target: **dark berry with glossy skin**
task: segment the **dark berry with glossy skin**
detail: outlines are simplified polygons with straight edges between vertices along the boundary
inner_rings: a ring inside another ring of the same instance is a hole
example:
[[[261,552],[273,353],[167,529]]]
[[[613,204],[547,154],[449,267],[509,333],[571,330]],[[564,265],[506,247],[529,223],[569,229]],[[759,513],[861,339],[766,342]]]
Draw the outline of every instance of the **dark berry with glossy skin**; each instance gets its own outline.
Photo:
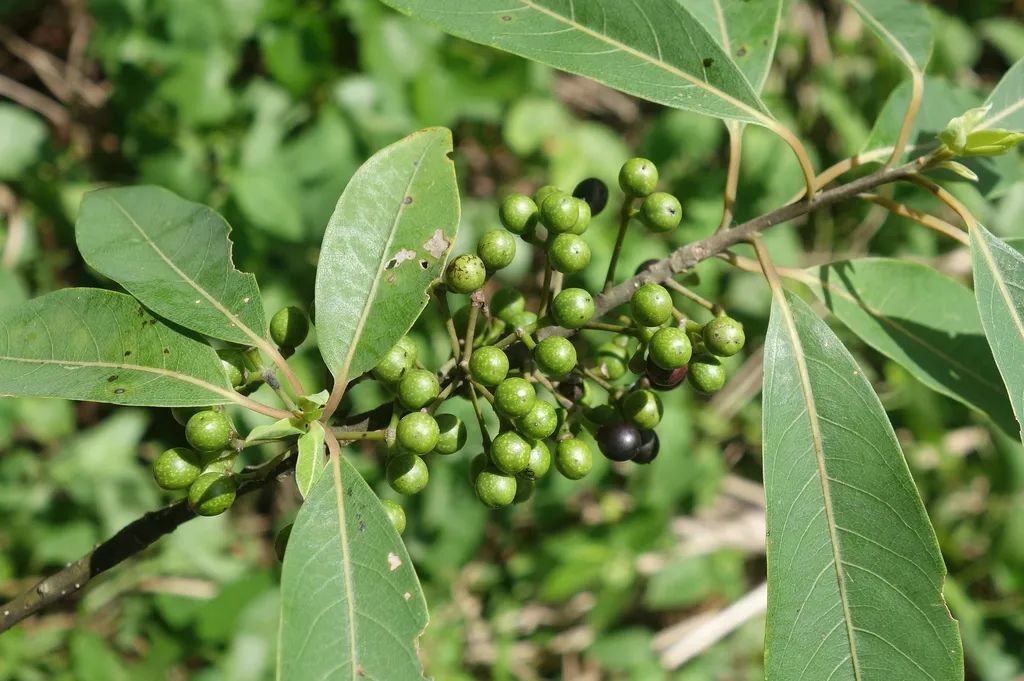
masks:
[[[629,394],[623,399],[621,407],[622,414],[630,421],[639,428],[653,429],[661,420],[663,413],[663,406],[661,400],[652,390],[638,390]]]
[[[517,487],[517,481],[515,476],[503,472],[493,467],[487,467],[476,476],[474,486],[476,493],[481,502],[492,509],[511,505],[516,497]]]
[[[646,375],[652,387],[656,390],[665,391],[673,389],[679,385],[686,377],[690,366],[686,365],[675,369],[665,369],[651,362],[646,362]]]
[[[592,453],[590,447],[582,440],[578,438],[568,438],[557,443],[555,457],[555,465],[558,471],[565,477],[571,480],[579,480],[589,473],[593,465]]]
[[[531,440],[540,440],[552,436],[559,424],[559,418],[554,406],[544,400],[536,399],[530,411],[516,421],[516,428],[523,436]]]
[[[562,291],[553,299],[551,309],[551,316],[558,325],[572,329],[580,328],[590,321],[594,315],[595,309],[593,298],[586,290],[578,288],[569,288]]]
[[[600,450],[604,456],[610,460],[619,462],[631,460],[635,455],[640,443],[640,430],[631,423],[619,421],[607,424],[597,430],[596,439]]]
[[[582,237],[571,233],[557,234],[548,244],[547,254],[552,267],[555,271],[567,274],[575,273],[583,270],[590,262],[592,255],[590,247]]]
[[[187,441],[193,449],[204,453],[220,451],[228,447],[232,433],[232,427],[227,417],[221,412],[208,410],[199,412],[192,416],[187,423],[185,432]]]
[[[294,306],[290,306],[277,311],[270,321],[270,335],[274,342],[282,348],[296,348],[305,340],[309,330],[309,319],[302,310]]]
[[[531,231],[538,218],[538,206],[530,197],[520,194],[514,194],[505,198],[502,202],[499,209],[499,217],[502,224],[509,231],[516,234],[522,234],[527,231]]]
[[[608,203],[609,193],[607,184],[598,178],[591,177],[580,182],[573,190],[573,196],[586,202],[589,206],[593,216],[599,215],[604,209]]]
[[[417,354],[416,346],[409,337],[404,337],[384,355],[373,370],[373,376],[378,380],[391,385],[400,381],[404,374],[414,367]]]
[[[717,358],[711,355],[703,355],[693,359],[690,363],[688,377],[691,384],[699,391],[706,394],[716,393],[724,386],[726,378],[725,369]]]
[[[164,451],[154,462],[152,468],[155,481],[162,489],[173,490],[186,489],[198,478],[202,471],[203,462],[201,456],[193,450],[182,447],[177,447]]]
[[[679,201],[672,195],[665,192],[655,192],[645,198],[640,208],[639,216],[642,223],[650,230],[663,233],[672,231],[679,225],[682,215],[682,208]]]
[[[443,455],[448,455],[456,453],[464,447],[467,437],[467,430],[465,425],[457,416],[450,414],[438,414],[435,418],[439,431],[438,440],[434,447],[434,452]]]
[[[506,379],[499,384],[494,392],[495,402],[494,406],[499,413],[509,418],[517,418],[525,415],[531,410],[536,399],[536,390],[530,382],[522,378],[515,377]]]
[[[723,358],[735,355],[745,346],[745,335],[743,326],[740,322],[727,316],[719,316],[705,324],[702,335],[706,349],[713,354]]]
[[[188,504],[195,513],[202,516],[213,516],[218,515],[228,510],[235,500],[237,489],[236,483],[231,476],[216,472],[211,472],[200,475],[189,488],[188,497]]]
[[[414,369],[405,373],[398,385],[397,391],[399,400],[403,406],[411,410],[417,410],[426,406],[439,395],[440,390],[438,381],[434,373],[423,369]]]
[[[533,350],[533,357],[539,369],[545,374],[553,378],[560,378],[569,374],[575,367],[577,363],[577,354],[574,346],[569,339],[559,336],[550,336],[540,341]]]
[[[506,431],[501,433],[493,440],[490,451],[490,459],[497,468],[506,473],[514,475],[520,473],[526,469],[529,464],[531,445],[522,436],[512,431]]]
[[[582,402],[586,400],[589,393],[588,389],[588,385],[580,375],[571,375],[560,381],[557,389],[559,394],[572,402]]]
[[[658,171],[656,165],[650,160],[643,158],[634,158],[627,161],[622,167],[619,174],[619,186],[627,195],[635,197],[646,197],[654,191],[658,182]]]
[[[540,207],[541,222],[552,233],[564,233],[573,230],[580,218],[580,201],[560,191],[546,197]]]
[[[412,412],[404,416],[399,420],[396,430],[396,441],[402,449],[408,452],[421,455],[433,451],[439,439],[439,426],[433,416],[424,412]]]
[[[406,516],[404,510],[401,505],[394,501],[389,499],[384,499],[381,503],[390,522],[399,534],[403,534],[406,527]]]
[[[542,439],[534,442],[530,452],[529,462],[526,468],[520,475],[534,479],[539,479],[547,474],[551,466],[552,458],[550,450],[547,444]]]
[[[491,297],[488,304],[492,315],[507,323],[512,324],[515,318],[526,310],[526,301],[524,296],[517,288],[507,287],[499,290]]]
[[[641,443],[636,452],[633,461],[638,464],[650,464],[657,456],[660,449],[660,442],[656,431],[649,429],[641,430]]]
[[[639,287],[633,294],[630,302],[633,319],[640,325],[649,327],[660,326],[669,320],[672,315],[673,303],[669,292],[662,286],[652,283],[646,283]]]
[[[509,359],[504,351],[494,346],[485,346],[475,350],[470,358],[469,367],[473,379],[486,386],[492,386],[497,385],[505,379],[509,369]]]
[[[516,239],[508,231],[496,229],[487,232],[481,236],[477,246],[477,254],[488,271],[493,272],[507,267],[513,260],[516,254]]]
[[[387,465],[386,474],[389,483],[393,490],[405,496],[411,496],[423,490],[429,479],[429,473],[426,465],[420,457],[412,454],[405,454],[391,458]]]
[[[481,288],[486,280],[487,270],[482,260],[476,254],[462,254],[453,259],[445,270],[445,281],[449,289],[455,293],[466,294],[472,293]]]
[[[665,369],[675,369],[686,365],[692,357],[692,345],[686,331],[677,327],[660,328],[653,336],[648,344],[648,353],[649,359],[659,366]]]

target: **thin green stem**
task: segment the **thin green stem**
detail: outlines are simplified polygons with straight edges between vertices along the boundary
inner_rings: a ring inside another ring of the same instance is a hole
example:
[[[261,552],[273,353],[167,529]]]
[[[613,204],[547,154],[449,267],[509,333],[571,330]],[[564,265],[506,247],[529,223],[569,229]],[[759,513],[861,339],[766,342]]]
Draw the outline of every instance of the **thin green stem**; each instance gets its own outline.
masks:
[[[479,312],[479,306],[475,300],[470,305],[466,335],[463,354],[460,362],[466,369],[472,356],[475,333],[475,328]]]
[[[460,361],[461,349],[457,331],[444,289],[439,287],[434,290],[434,296],[442,315],[451,345],[452,351],[456,362]]]
[[[587,330],[604,331],[622,334],[635,334],[636,330],[634,328],[622,325],[599,322],[589,322],[583,326],[582,329]]]
[[[337,440],[348,442],[365,440],[366,441],[384,441],[386,437],[386,432],[384,429],[371,431],[352,431],[341,428],[332,428],[331,431]]]
[[[626,234],[629,223],[632,216],[632,209],[634,201],[633,197],[627,197],[624,201],[619,216],[619,228],[614,248],[606,275],[602,291],[606,292],[611,289],[615,276],[615,272]]]
[[[615,387],[598,374],[597,372],[590,368],[578,366],[577,371],[581,373],[586,377],[598,384],[603,389],[610,394],[614,392]]]
[[[549,304],[553,271],[549,259],[545,258],[545,267],[542,286],[541,288],[540,303],[538,310],[538,317],[542,317],[546,314]]]
[[[664,282],[665,286],[703,307],[715,314],[720,314],[722,310],[721,306],[715,304],[684,286],[673,279],[669,279]]]
[[[561,406],[567,409],[571,409],[574,405],[573,402],[559,393],[553,383],[545,376],[539,372],[534,372],[532,375],[534,379],[546,388]]]
[[[474,382],[469,382],[469,389],[471,402],[480,429],[483,445],[485,452],[490,451],[491,441],[485,419],[481,410],[477,393],[477,384]]]

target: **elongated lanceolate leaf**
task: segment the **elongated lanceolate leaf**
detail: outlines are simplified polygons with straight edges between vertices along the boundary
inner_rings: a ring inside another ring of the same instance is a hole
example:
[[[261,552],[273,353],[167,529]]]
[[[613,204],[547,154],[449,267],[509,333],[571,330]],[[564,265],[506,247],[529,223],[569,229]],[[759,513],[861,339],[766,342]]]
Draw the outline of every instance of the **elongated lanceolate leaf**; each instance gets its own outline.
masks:
[[[769,603],[766,636],[766,669],[768,681],[826,680],[837,681],[958,681],[963,679],[963,655],[958,630],[941,597],[945,570],[934,534],[886,414],[862,372],[832,331],[799,299],[787,293],[774,299],[765,350],[763,422],[764,432],[764,475],[767,509]]]
[[[301,495],[305,498],[309,495],[310,491],[323,472],[327,462],[325,451],[325,431],[319,421],[312,421],[308,427],[308,431],[299,437],[297,443],[298,452],[296,461],[295,474],[296,483]]]
[[[928,387],[989,415],[1006,432],[1016,434],[1018,428],[997,368],[986,341],[973,292],[956,281],[924,265],[894,259],[865,258],[834,263],[809,270],[808,284],[815,293],[842,322],[870,346],[901,365]]]
[[[266,334],[263,306],[255,278],[234,268],[231,257],[230,228],[221,216],[211,209],[156,187],[143,186],[97,190],[86,195],[76,224],[76,237],[79,249],[87,263],[101,273],[114,280],[156,313],[176,323],[210,337],[242,344],[255,344]]]
[[[371,679],[382,681],[421,681],[423,677],[417,654],[417,639],[427,624],[426,604],[406,549],[375,494],[346,460],[334,456],[299,511],[288,542],[281,577],[282,604],[278,656],[278,681],[329,681]]]
[[[1010,68],[992,91],[985,103],[991,107],[985,120],[979,125],[980,129],[992,128],[1019,131],[1024,131],[1024,59],[1021,59]]]
[[[777,42],[783,4],[782,0],[764,0],[754,3],[744,0],[688,0],[684,7],[694,15],[738,66],[756,93],[761,93],[771,69]]]
[[[930,19],[925,4],[912,0],[845,0],[858,13],[868,28],[886,44],[911,71],[923,72],[929,60],[933,42]]]
[[[321,250],[316,279],[316,315],[320,350],[330,370],[341,380],[352,379],[370,369],[408,331],[428,301],[428,288],[441,274],[456,235],[460,211],[454,164],[448,155],[452,152],[452,135],[447,129],[435,128],[419,131],[375,154],[355,173],[340,199],[328,225]]]
[[[1019,424],[1024,428],[1024,255],[993,235],[980,224],[970,231],[975,290],[979,311],[988,341],[1009,393],[1011,402]]]
[[[688,8],[688,3],[675,0],[474,0],[465,3],[448,0],[383,0],[386,4],[460,37],[497,48],[570,72],[591,78],[622,91],[660,104],[722,118],[763,124],[772,117],[738,66]]]
[[[178,331],[158,319],[130,296],[101,289],[76,288],[60,290],[0,311],[0,395],[50,397],[130,405],[155,406],[202,406],[229,402],[233,393],[214,349]]]

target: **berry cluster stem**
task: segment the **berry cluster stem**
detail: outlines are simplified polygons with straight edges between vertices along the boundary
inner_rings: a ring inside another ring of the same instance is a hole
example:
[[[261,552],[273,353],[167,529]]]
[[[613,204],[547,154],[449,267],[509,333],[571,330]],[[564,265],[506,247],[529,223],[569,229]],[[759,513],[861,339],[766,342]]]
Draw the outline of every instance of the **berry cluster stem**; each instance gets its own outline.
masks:
[[[619,228],[602,291],[606,293],[610,291],[615,277],[615,273],[623,245],[629,223],[633,213],[633,207],[634,199],[631,197],[626,197],[623,202],[619,216]]]

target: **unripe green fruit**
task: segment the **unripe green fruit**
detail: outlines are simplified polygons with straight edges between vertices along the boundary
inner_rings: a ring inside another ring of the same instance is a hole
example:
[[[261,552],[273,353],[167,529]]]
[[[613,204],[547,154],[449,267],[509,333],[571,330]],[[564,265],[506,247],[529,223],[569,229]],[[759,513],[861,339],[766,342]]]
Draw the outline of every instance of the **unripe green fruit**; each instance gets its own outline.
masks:
[[[426,406],[438,396],[440,391],[438,380],[434,373],[423,369],[414,369],[406,372],[399,383],[397,392],[399,400],[404,407],[410,410],[417,410]]]
[[[536,190],[533,196],[533,200],[538,209],[548,197],[556,193],[560,193],[563,191],[554,185],[543,185]]]
[[[588,265],[591,259],[591,249],[584,239],[573,233],[563,233],[555,236],[549,243],[547,251],[552,268],[556,271],[569,274],[581,271]]]
[[[421,455],[432,451],[438,443],[439,437],[439,425],[431,415],[423,412],[412,412],[404,416],[399,420],[396,430],[396,440],[400,447],[408,452]]]
[[[290,537],[294,524],[288,524],[277,533],[274,540],[274,550],[278,561],[283,562]]]
[[[553,378],[560,378],[569,374],[577,366],[577,353],[571,341],[564,337],[558,336],[550,336],[540,341],[533,350],[533,356],[538,368],[545,374]]]
[[[536,440],[531,448],[529,462],[522,475],[534,479],[539,479],[546,475],[550,469],[552,457],[548,445],[542,440]]]
[[[521,194],[514,194],[505,198],[502,202],[499,209],[499,217],[503,226],[511,232],[520,235],[527,231],[531,231],[538,218],[538,206],[531,198]]]
[[[559,442],[556,447],[555,464],[558,471],[565,477],[571,480],[579,480],[592,470],[593,460],[591,449],[583,440],[576,438],[569,438]]]
[[[517,482],[516,478],[492,467],[487,467],[477,475],[474,482],[474,488],[480,501],[490,508],[497,508],[510,505],[515,499],[517,487]]]
[[[189,488],[188,501],[190,508],[200,516],[214,516],[225,512],[233,503],[236,497],[237,487],[233,477],[216,472],[208,472],[200,475]]]
[[[244,385],[245,381],[245,366],[240,353],[234,350],[220,350],[218,352],[225,375],[232,387],[238,388]]]
[[[465,338],[468,330],[470,313],[473,306],[472,304],[467,304],[454,312],[452,316],[456,329],[459,336]],[[486,317],[478,312],[474,327],[474,332],[475,338],[480,338],[485,328],[486,322]]]
[[[486,280],[487,272],[484,263],[476,254],[462,254],[453,259],[448,266],[445,273],[445,280],[449,289],[455,293],[466,294],[472,293],[481,288]]]
[[[406,372],[412,369],[415,365],[417,350],[412,338],[404,337],[384,355],[373,370],[373,375],[377,380],[389,384],[398,383]]]
[[[494,407],[500,414],[513,419],[523,416],[531,410],[536,399],[536,392],[534,387],[529,381],[516,377],[504,379],[497,387],[494,393]]]
[[[232,432],[231,424],[226,416],[220,412],[209,410],[196,413],[187,422],[185,432],[187,441],[193,449],[204,453],[221,451],[229,445]]]
[[[516,492],[513,501],[514,505],[524,503],[532,497],[535,487],[535,483],[533,479],[523,476],[517,476],[516,481]]]
[[[578,202],[579,214],[576,224],[568,232],[576,235],[581,235],[586,232],[590,225],[592,217],[591,207],[587,202],[581,199],[577,199]]]
[[[673,303],[669,292],[662,286],[652,283],[646,283],[639,287],[633,294],[631,298],[631,310],[633,318],[637,323],[643,326],[660,326],[671,318],[673,307]]]
[[[707,354],[694,358],[689,364],[688,379],[699,392],[710,394],[719,391],[724,385],[726,377],[725,369],[716,357]]]
[[[538,318],[536,313],[527,310],[513,317],[509,322],[509,324],[518,329],[522,329],[527,332],[531,332],[536,329],[538,322]]]
[[[692,354],[692,345],[685,330],[676,327],[660,328],[650,340],[648,347],[649,358],[657,365],[664,369],[674,369],[684,366],[690,361]]]
[[[661,400],[652,390],[638,390],[629,394],[623,399],[621,407],[623,415],[639,428],[644,429],[652,429],[660,423],[663,413],[663,406]]]
[[[591,320],[595,312],[595,307],[592,297],[586,290],[578,288],[569,288],[560,292],[552,301],[551,316],[557,324],[566,328],[575,329],[581,328]]]
[[[557,234],[571,231],[580,220],[580,201],[563,192],[559,192],[549,195],[540,206],[541,221],[548,229],[550,233]]]
[[[428,483],[429,473],[426,465],[420,457],[412,454],[404,454],[391,458],[387,465],[386,474],[389,483],[394,491],[405,496],[411,496],[423,490]]]
[[[679,201],[672,195],[665,192],[655,192],[647,197],[641,205],[639,214],[641,222],[652,231],[659,232],[668,232],[673,230],[679,225],[682,215],[682,208]]]
[[[485,386],[492,386],[497,385],[505,379],[509,369],[509,360],[504,351],[494,346],[484,346],[474,351],[470,359],[469,366],[472,378]]]
[[[492,442],[490,452],[491,461],[497,468],[506,473],[514,475],[524,471],[529,463],[531,446],[523,437],[512,431],[506,431],[499,434]]]
[[[500,229],[494,229],[481,236],[477,248],[477,254],[489,272],[493,272],[507,267],[514,259],[517,247],[515,237],[508,232]]]
[[[619,175],[619,185],[625,194],[635,197],[646,197],[654,191],[658,182],[658,171],[656,165],[650,160],[643,158],[634,158],[629,160],[621,167]]]
[[[439,429],[439,436],[434,448],[435,453],[443,455],[453,454],[461,450],[466,443],[467,431],[465,424],[457,416],[450,414],[438,414],[435,419]]]
[[[203,467],[202,474],[214,472],[222,475],[234,472],[234,466],[237,456],[234,452],[223,456],[217,455],[212,459],[205,461]]]
[[[492,466],[489,455],[485,453],[480,453],[473,458],[470,465],[470,483],[475,485],[475,482],[480,473],[487,468]]]
[[[309,330],[309,319],[302,310],[294,306],[289,306],[278,311],[272,318],[270,324],[270,336],[279,347],[295,349],[305,340]]]
[[[496,292],[488,302],[491,314],[501,320],[512,325],[514,319],[525,311],[526,300],[522,293],[516,288],[506,287]]]
[[[190,418],[198,412],[210,410],[213,408],[206,406],[201,407],[172,407],[171,412],[172,416],[177,423],[183,426],[185,426]]]
[[[745,343],[745,334],[742,324],[738,321],[727,316],[720,316],[706,323],[702,331],[702,336],[706,349],[713,354],[722,357],[733,356],[741,350]]]
[[[537,399],[529,412],[516,421],[516,428],[523,436],[531,440],[540,440],[552,436],[559,424],[559,418],[554,406],[543,400]]]
[[[383,499],[382,506],[390,522],[399,534],[403,534],[406,527],[406,516],[404,510],[401,505],[394,501],[389,499]]]
[[[602,404],[583,412],[588,424],[598,428],[621,419],[615,408],[608,404]]]
[[[600,374],[606,378],[613,381],[619,379],[626,373],[629,356],[627,349],[612,342],[607,342],[599,346],[596,353],[597,363],[597,369]]]
[[[161,488],[169,490],[178,490],[187,488],[198,478],[202,471],[202,461],[200,456],[192,450],[184,447],[176,447],[165,451],[154,461],[152,469],[155,481]]]

